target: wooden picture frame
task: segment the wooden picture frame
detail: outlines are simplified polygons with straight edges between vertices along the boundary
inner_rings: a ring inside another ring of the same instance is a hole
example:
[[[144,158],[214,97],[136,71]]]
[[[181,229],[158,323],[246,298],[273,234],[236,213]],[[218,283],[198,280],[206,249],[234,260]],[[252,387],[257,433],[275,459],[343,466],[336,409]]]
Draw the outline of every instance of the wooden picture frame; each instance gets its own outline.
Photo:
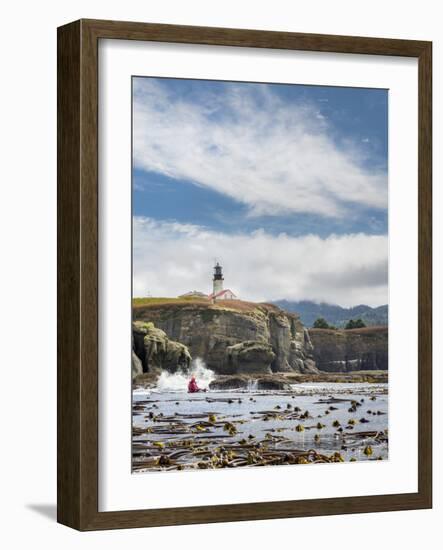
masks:
[[[58,522],[80,530],[90,530],[265,519],[428,508],[432,507],[432,376],[431,369],[432,337],[432,206],[431,158],[432,131],[431,84],[432,46],[431,42],[372,38],[321,35],[94,20],[80,20],[58,28]],[[418,463],[418,492],[414,493],[225,505],[109,512],[98,512],[98,351],[96,346],[98,330],[98,44],[100,39],[132,40],[245,47],[410,57],[418,58],[419,114],[418,126],[419,240],[419,290]]]

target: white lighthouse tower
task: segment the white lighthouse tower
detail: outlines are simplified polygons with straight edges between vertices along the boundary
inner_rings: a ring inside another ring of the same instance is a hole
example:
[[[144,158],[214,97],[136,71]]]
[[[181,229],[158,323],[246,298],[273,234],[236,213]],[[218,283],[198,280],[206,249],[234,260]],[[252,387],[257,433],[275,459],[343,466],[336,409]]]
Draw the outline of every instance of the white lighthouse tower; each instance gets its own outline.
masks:
[[[214,303],[219,300],[234,300],[238,297],[229,289],[225,289],[223,284],[224,280],[222,270],[222,268],[218,262],[214,265],[213,284],[213,292],[209,295],[209,299]]]
[[[213,296],[217,295],[221,292],[223,291],[223,282],[224,280],[222,272],[222,268],[219,264],[218,261],[214,267],[213,284]]]

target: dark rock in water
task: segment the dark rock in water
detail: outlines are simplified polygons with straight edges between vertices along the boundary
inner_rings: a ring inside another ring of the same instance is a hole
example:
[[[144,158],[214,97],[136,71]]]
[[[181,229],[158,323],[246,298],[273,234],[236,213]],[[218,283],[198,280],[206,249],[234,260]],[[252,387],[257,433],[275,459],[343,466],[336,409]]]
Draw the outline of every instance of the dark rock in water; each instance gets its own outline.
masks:
[[[271,374],[271,375],[255,378],[250,378],[246,376],[236,375],[226,375],[218,377],[218,378],[210,383],[209,388],[212,390],[220,390],[243,389],[253,388],[256,390],[286,390],[290,389],[290,386],[284,378]]]
[[[242,389],[246,389],[248,386],[248,379],[244,377],[236,376],[231,376],[222,378],[212,381],[208,387],[212,390],[221,390]]]
[[[317,367],[320,371],[333,372],[347,372],[365,370],[388,370],[388,327],[366,327],[366,328],[347,330],[317,329],[309,329],[309,333],[313,347],[313,356]]]
[[[228,300],[215,303],[197,301],[154,303],[150,305],[133,307],[134,319],[154,326],[162,331],[167,338],[183,345],[193,357],[201,357],[209,368],[220,374],[236,374],[254,372],[277,372],[316,373],[313,349],[309,334],[297,315],[286,312],[271,304],[259,304],[234,300]],[[145,369],[144,353],[146,353],[143,340],[135,336],[135,351],[142,361]]]
[[[290,390],[290,385],[286,382],[278,378],[270,376],[271,377],[257,378],[257,390]]]

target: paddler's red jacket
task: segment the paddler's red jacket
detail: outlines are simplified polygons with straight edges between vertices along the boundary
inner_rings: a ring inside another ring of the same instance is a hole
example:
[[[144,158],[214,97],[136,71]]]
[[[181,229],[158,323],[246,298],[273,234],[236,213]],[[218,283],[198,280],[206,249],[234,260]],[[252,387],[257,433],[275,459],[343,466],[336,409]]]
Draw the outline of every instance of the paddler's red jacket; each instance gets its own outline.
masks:
[[[188,384],[188,392],[190,393],[194,393],[200,391],[200,390],[195,380],[195,378],[191,378],[191,379]]]

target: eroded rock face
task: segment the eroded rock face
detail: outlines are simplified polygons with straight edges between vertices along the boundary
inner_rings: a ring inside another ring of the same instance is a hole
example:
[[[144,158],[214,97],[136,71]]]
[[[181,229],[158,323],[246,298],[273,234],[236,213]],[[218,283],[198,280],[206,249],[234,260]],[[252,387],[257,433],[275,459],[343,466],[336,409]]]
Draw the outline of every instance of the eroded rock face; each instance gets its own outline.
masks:
[[[228,346],[225,350],[225,370],[232,369],[233,373],[243,374],[258,373],[271,373],[271,365],[276,357],[271,345],[266,343],[255,341],[246,341],[232,346]]]
[[[192,358],[187,347],[183,344],[169,339],[164,331],[154,326],[152,322],[143,322],[137,321],[133,323],[133,345],[135,353],[142,363],[143,372],[152,372],[166,370],[170,372],[174,372],[178,370],[186,370],[189,368]]]
[[[132,352],[132,378],[134,378],[139,375],[144,373],[143,372],[143,366],[141,361],[134,351],[133,349]]]
[[[313,346],[313,353],[317,368],[321,371],[332,372],[348,372],[362,370],[388,370],[388,327],[368,327],[367,328],[347,330],[310,329],[309,333]]]
[[[231,374],[255,372],[316,372],[309,336],[297,315],[288,313],[273,305],[235,301],[226,301],[215,304],[189,303],[173,304],[167,303],[133,308],[134,320],[151,323],[170,339],[185,346],[193,357],[201,357],[210,368],[219,374]],[[144,345],[138,344],[135,335],[135,351],[143,361]]]
[[[304,374],[313,374],[318,373],[315,361],[313,358],[313,346],[309,336],[309,332],[303,326],[303,332],[301,333],[299,338],[292,339],[290,343],[289,356],[288,362],[291,367],[291,371],[295,371]]]

